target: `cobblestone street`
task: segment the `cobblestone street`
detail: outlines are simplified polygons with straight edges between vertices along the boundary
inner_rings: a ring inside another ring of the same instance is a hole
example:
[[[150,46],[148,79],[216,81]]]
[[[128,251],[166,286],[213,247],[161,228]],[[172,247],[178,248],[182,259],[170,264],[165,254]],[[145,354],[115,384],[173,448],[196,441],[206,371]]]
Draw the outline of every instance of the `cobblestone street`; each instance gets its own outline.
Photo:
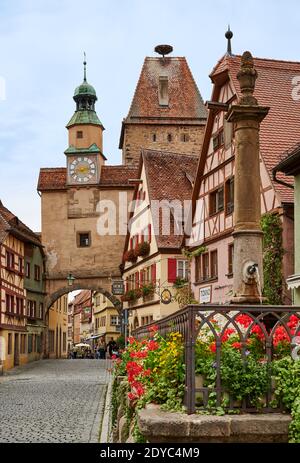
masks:
[[[44,360],[27,365],[18,369],[6,376],[0,378],[0,442],[54,442],[59,443],[98,442],[99,431],[102,419],[106,390],[109,377],[107,361],[93,360]]]

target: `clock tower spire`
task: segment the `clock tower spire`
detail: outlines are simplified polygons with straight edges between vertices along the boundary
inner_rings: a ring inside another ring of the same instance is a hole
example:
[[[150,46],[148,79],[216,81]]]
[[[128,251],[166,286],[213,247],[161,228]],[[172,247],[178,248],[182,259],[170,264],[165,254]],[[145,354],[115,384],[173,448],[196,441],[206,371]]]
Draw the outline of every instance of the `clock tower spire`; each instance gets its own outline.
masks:
[[[69,133],[69,146],[65,153],[67,157],[68,184],[99,184],[101,168],[106,159],[103,153],[103,134],[104,128],[95,111],[95,104],[97,100],[97,96],[94,87],[87,82],[86,71],[86,55],[84,52],[84,78],[82,84],[78,86],[75,90],[73,98],[76,104],[75,112],[66,127]]]

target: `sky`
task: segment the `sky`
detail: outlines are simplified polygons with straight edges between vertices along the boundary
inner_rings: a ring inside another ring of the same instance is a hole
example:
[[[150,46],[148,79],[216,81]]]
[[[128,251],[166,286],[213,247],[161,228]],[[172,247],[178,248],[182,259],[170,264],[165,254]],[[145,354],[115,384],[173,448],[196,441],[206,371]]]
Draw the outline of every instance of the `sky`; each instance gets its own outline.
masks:
[[[118,147],[122,118],[126,117],[145,56],[154,56],[153,48],[160,43],[171,44],[174,49],[173,56],[186,56],[204,101],[210,99],[211,85],[208,75],[216,63],[226,51],[226,41],[224,35],[229,23],[234,34],[232,42],[233,53],[239,54],[246,50],[258,57],[300,61],[300,52],[298,32],[300,16],[300,2],[296,0],[249,0],[245,3],[238,0],[216,0],[212,1],[178,0],[0,0],[0,198],[6,206],[35,231],[40,231],[40,199],[36,190],[37,181],[40,167],[54,167],[65,166],[64,152],[67,147],[67,131],[65,127],[74,112],[75,104],[72,98],[75,87],[81,83],[83,78],[83,51],[87,54],[87,80],[96,88],[98,99],[96,108],[97,113],[105,128],[104,137],[104,152],[110,165],[121,163],[121,152]]]

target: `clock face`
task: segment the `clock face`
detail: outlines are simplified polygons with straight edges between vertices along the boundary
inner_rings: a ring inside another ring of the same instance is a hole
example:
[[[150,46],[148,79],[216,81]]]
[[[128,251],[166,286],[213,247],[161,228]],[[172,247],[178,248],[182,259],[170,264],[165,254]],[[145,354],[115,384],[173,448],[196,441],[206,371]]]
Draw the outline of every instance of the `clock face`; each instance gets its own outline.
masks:
[[[96,163],[92,160],[87,157],[80,157],[78,158],[73,160],[70,164],[69,172],[72,179],[73,180],[80,183],[87,183],[91,178],[95,176],[96,172]]]

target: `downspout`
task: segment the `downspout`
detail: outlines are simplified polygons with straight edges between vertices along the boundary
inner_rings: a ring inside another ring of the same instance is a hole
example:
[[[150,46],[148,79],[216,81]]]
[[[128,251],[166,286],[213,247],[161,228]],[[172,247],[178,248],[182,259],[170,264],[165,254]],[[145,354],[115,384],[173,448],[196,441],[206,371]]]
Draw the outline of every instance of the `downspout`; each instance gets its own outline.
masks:
[[[280,171],[276,168],[274,168],[272,172],[273,174],[273,181],[275,181],[277,183],[287,187],[291,189],[294,189],[294,186],[288,183],[278,179],[276,176],[277,172],[278,172]]]

